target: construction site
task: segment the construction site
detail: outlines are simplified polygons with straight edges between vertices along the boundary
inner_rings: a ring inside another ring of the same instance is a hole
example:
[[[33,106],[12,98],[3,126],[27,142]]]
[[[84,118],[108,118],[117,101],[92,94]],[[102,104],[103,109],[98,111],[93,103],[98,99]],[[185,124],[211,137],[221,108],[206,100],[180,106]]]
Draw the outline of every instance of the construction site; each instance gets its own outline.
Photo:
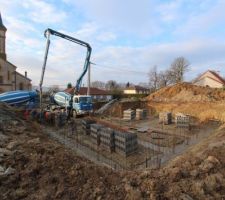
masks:
[[[221,200],[225,198],[225,81],[213,71],[208,71],[202,75],[200,81],[193,83],[184,82],[183,72],[178,71],[181,76],[173,82],[150,90],[142,87],[130,86],[129,81],[124,91],[130,89],[126,95],[115,93],[108,99],[108,94],[105,90],[106,101],[93,100],[95,95],[91,94],[91,65],[99,65],[91,62],[92,47],[89,43],[49,28],[45,30],[46,45],[38,90],[31,90],[31,79],[16,72],[16,66],[7,61],[5,50],[5,38],[6,28],[3,24],[0,14],[0,70],[1,74],[0,103],[0,200],[16,199],[84,199],[108,200],[115,199],[138,200],[142,199],[159,200],[175,199],[184,200]],[[57,37],[61,40],[66,40],[86,50],[84,65],[73,88],[69,87],[65,90],[52,91],[44,92],[44,82],[50,48],[50,40],[52,36]],[[87,74],[87,92],[81,93],[82,81]],[[201,86],[203,79],[218,87]],[[185,61],[184,57],[179,57],[177,61]],[[136,91],[134,96],[130,95],[132,90]],[[3,84],[3,78],[9,82]],[[115,92],[116,87],[110,91]]]
[[[31,116],[25,117],[21,110],[1,102],[0,129],[1,144],[0,153],[0,199],[77,199],[127,199],[223,199],[225,195],[225,161],[224,157],[225,149],[225,131],[224,127],[225,93],[221,90],[194,86],[188,83],[183,83],[164,88],[139,101],[115,101],[102,107],[89,116],[81,117],[59,124],[56,119],[42,122],[35,120]],[[188,93],[189,99],[184,95]]]

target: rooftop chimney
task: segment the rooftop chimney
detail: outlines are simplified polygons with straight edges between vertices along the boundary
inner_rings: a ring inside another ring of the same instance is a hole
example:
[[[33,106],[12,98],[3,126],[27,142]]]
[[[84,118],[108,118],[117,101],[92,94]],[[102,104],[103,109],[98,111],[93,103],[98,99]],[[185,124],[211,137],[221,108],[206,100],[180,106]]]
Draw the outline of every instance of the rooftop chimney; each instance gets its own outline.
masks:
[[[25,77],[27,77],[27,71],[25,71]]]

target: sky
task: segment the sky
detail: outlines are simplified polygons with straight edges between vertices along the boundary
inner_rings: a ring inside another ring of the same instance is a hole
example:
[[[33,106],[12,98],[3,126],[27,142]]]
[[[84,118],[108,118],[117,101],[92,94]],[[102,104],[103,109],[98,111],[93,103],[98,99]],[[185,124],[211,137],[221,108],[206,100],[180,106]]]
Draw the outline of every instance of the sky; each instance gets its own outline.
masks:
[[[44,34],[45,29],[50,28],[87,42],[91,45],[92,49],[91,61],[97,65],[91,65],[91,81],[98,80],[102,81],[115,80],[119,82],[129,82],[137,84],[141,82],[148,82],[148,73],[151,67],[157,65],[158,70],[162,71],[168,68],[176,57],[183,56],[190,62],[190,69],[185,78],[188,82],[208,69],[215,70],[225,77],[225,0],[219,0],[106,0],[6,0],[0,0],[0,10],[3,22],[7,29],[6,47],[8,60],[18,67],[17,71],[23,73],[27,71],[29,76],[32,80],[33,85],[38,85],[40,78],[44,57],[46,41]],[[45,86],[55,85],[66,86],[69,81],[74,85],[77,79],[82,72],[86,53],[86,48],[51,35],[51,42],[44,82]],[[86,85],[86,76],[82,82]]]

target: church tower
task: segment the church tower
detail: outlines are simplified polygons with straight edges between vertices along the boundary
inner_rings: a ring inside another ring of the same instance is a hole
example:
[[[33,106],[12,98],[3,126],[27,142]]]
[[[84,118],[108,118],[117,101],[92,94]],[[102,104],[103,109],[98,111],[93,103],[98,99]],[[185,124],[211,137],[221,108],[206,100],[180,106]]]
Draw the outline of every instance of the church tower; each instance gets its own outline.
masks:
[[[6,54],[5,49],[6,45],[5,40],[6,42],[6,33],[7,29],[6,28],[3,24],[1,16],[1,12],[0,14],[0,58],[1,58],[5,60],[6,60]]]

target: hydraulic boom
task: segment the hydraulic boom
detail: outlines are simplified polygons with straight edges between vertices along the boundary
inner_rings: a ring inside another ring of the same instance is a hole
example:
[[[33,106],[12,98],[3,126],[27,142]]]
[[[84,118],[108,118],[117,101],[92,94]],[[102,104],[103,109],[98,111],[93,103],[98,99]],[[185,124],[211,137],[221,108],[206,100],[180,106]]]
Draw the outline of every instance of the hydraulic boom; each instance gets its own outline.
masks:
[[[82,73],[81,74],[77,80],[75,87],[74,95],[75,93],[76,95],[79,91],[81,86],[82,80],[88,69],[90,64],[90,58],[92,50],[91,46],[87,43],[78,39],[72,37],[56,31],[51,29],[46,29],[44,34],[47,39],[46,48],[45,52],[44,61],[42,69],[41,77],[39,87],[40,85],[40,107],[42,111],[42,88],[44,77],[47,61],[50,44],[50,35],[54,35],[62,38],[80,45],[85,47],[87,48],[87,52],[85,61]]]

